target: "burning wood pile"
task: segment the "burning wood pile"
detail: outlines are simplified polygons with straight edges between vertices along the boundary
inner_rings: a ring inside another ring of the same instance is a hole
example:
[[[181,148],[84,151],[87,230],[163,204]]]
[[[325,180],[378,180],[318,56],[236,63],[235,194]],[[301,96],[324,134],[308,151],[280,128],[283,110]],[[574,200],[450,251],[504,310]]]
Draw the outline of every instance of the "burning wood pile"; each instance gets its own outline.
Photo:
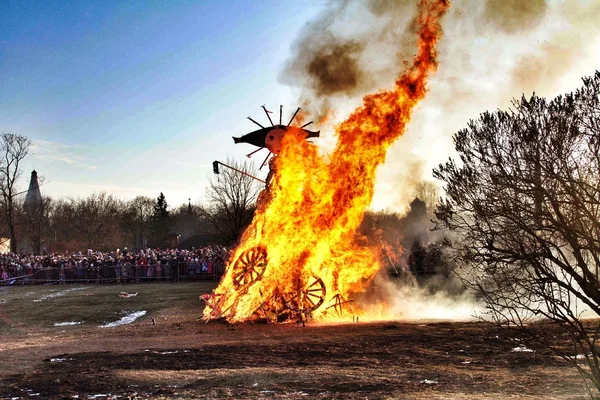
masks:
[[[268,148],[272,155],[269,161],[270,171],[264,194],[260,196],[255,216],[230,260],[224,276],[212,294],[201,296],[206,304],[203,314],[205,320],[224,319],[232,323],[259,320],[272,321],[340,320],[346,315],[363,315],[369,311],[350,299],[364,292],[380,268],[380,248],[366,245],[357,234],[365,210],[372,200],[377,167],[385,161],[387,149],[404,131],[414,107],[425,96],[427,76],[436,69],[436,44],[440,34],[439,19],[449,6],[446,1],[423,0],[420,5],[418,50],[412,64],[397,78],[394,88],[365,96],[362,105],[336,128],[338,142],[332,153],[324,155],[307,138],[318,137],[319,133],[306,130],[300,114],[297,124],[293,125],[297,112],[287,125],[280,124],[274,125],[268,111],[264,108],[272,127],[265,127],[234,140]]]

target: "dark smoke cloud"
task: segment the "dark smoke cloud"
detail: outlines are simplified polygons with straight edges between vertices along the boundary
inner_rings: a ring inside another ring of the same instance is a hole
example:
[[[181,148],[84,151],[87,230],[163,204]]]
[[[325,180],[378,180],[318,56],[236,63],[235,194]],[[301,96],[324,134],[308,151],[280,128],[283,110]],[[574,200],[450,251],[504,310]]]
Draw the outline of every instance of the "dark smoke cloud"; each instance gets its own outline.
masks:
[[[546,0],[487,0],[485,5],[484,18],[489,21],[498,28],[506,33],[513,34],[522,31],[531,29],[536,26],[542,21],[548,10],[548,5]]]
[[[353,94],[354,90],[366,79],[364,72],[359,64],[359,60],[364,47],[361,43],[354,41],[348,41],[344,43],[336,43],[334,38],[330,35],[331,43],[323,43],[315,49],[306,66],[306,71],[312,79],[312,85],[315,91],[321,95],[344,94]]]
[[[485,110],[505,109],[511,106],[511,99],[535,93],[550,98],[580,86],[580,78],[592,74],[600,62],[600,54],[597,50],[600,39],[600,0],[559,2],[539,0],[452,0],[452,7],[442,21],[443,37],[438,46],[439,70],[429,78],[429,93],[412,116],[408,130],[389,151],[386,164],[380,167],[373,206],[377,209],[389,207],[399,211],[405,210],[413,197],[415,182],[431,179],[431,169],[454,153],[452,135]],[[279,81],[298,90],[299,103],[323,132],[319,142],[326,150],[335,147],[332,127],[359,104],[366,93],[389,88],[416,52],[416,15],[418,0],[333,0],[316,19],[308,24],[291,47],[291,54],[279,76]],[[322,116],[328,116],[327,124],[319,121]]]
[[[292,56],[286,63],[279,77],[282,83],[303,89],[301,103],[317,104],[321,112],[326,108],[330,98],[361,96],[383,85],[389,86],[397,71],[398,64],[410,60],[415,51],[416,35],[408,33],[416,30],[416,23],[410,23],[416,12],[416,1],[398,1],[370,0],[368,1],[333,1],[319,18],[308,24],[292,47]]]

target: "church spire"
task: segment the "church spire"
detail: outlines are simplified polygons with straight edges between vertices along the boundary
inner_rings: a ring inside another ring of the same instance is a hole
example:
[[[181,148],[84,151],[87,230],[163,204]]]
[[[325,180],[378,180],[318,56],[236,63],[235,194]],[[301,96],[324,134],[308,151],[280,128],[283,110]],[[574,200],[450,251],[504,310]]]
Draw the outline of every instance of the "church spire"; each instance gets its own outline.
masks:
[[[42,197],[40,192],[38,178],[37,173],[34,169],[31,174],[30,182],[29,186],[24,203],[24,207],[26,208],[39,207],[42,203]]]

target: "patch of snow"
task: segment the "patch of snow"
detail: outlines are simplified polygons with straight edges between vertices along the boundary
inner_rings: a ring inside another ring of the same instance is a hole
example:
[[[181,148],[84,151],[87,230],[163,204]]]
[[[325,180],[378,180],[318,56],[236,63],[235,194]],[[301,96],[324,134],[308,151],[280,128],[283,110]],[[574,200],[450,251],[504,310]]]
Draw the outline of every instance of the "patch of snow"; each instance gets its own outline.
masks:
[[[74,360],[73,358],[53,358],[49,361],[54,362],[60,362]]]
[[[425,379],[420,381],[421,384],[438,384],[438,381],[437,380],[433,380]]]
[[[71,326],[83,324],[83,321],[70,321],[66,322],[55,322],[53,326]]]
[[[258,387],[258,383],[255,383],[251,386],[254,387]]]
[[[105,398],[110,396],[107,394],[97,394],[93,395],[87,396],[88,399],[92,399]]]
[[[530,349],[524,346],[520,346],[512,349],[511,352],[535,352],[535,350]]]
[[[153,351],[153,353],[158,354],[164,355],[171,354],[175,354],[179,352],[180,351],[161,351],[163,352],[157,351]]]
[[[68,289],[61,291],[41,296],[40,299],[32,300],[35,302],[40,302],[47,299],[64,296],[66,294],[72,291],[78,291],[88,289],[91,287],[77,287],[75,288]],[[56,291],[56,289],[54,289],[50,291]]]
[[[147,311],[143,310],[144,311],[139,311],[130,313],[126,315],[117,321],[116,321],[99,326],[99,327],[103,328],[114,327],[132,323],[133,322],[147,313]]]
[[[460,363],[462,364],[470,364],[473,362],[470,360],[466,360],[462,362]]]
[[[583,360],[585,359],[585,355],[583,354],[578,354],[575,356],[570,356],[569,358],[573,360]],[[588,356],[591,358],[592,356],[591,352]]]
[[[33,302],[39,302],[52,298],[63,296],[67,293],[65,292],[56,292],[58,293],[54,293],[41,296],[41,298],[33,300]]]
[[[85,290],[91,288],[91,286],[87,286],[89,287],[79,287],[65,290],[68,292],[71,291],[76,291]]]

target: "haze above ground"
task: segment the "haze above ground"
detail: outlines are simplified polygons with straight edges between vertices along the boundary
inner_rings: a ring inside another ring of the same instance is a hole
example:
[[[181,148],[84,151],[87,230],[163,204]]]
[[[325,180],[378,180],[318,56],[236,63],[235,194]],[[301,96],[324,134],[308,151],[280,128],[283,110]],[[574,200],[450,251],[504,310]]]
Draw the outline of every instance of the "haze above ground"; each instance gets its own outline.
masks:
[[[263,124],[268,123],[260,106],[265,104],[277,119],[278,106],[282,103],[286,122],[308,89],[280,78],[286,62],[297,53],[297,37],[310,35],[309,22],[335,8],[336,3],[267,1],[107,3],[86,1],[45,2],[0,0],[3,27],[0,34],[0,131],[27,136],[33,140],[32,155],[24,162],[20,188],[26,189],[30,171],[34,168],[47,179],[41,193],[55,198],[84,196],[104,190],[126,200],[142,194],[155,198],[162,191],[171,206],[203,200],[206,182],[212,174],[212,160],[243,159],[254,147],[247,145],[234,145],[231,136],[240,136],[257,128],[246,117],[251,116]],[[413,183],[431,176],[431,169],[452,154],[452,134],[483,111],[509,107],[511,98],[534,92],[549,97],[579,88],[581,77],[591,75],[600,66],[600,28],[596,22],[600,8],[596,2],[532,2],[544,7],[494,10],[494,1],[455,1],[449,15],[444,19],[438,73],[430,79],[430,93],[416,111],[406,134],[390,151],[387,164],[381,167],[372,208],[402,210],[411,199]],[[367,91],[389,87],[394,81],[373,67],[374,84],[364,93],[330,98],[339,122]],[[344,12],[346,30],[366,32],[372,22],[358,6]],[[365,45],[382,49],[364,63],[382,66],[394,49],[384,47],[373,34]],[[323,145],[332,143],[333,127],[323,125]],[[253,161],[262,163],[262,152]]]

